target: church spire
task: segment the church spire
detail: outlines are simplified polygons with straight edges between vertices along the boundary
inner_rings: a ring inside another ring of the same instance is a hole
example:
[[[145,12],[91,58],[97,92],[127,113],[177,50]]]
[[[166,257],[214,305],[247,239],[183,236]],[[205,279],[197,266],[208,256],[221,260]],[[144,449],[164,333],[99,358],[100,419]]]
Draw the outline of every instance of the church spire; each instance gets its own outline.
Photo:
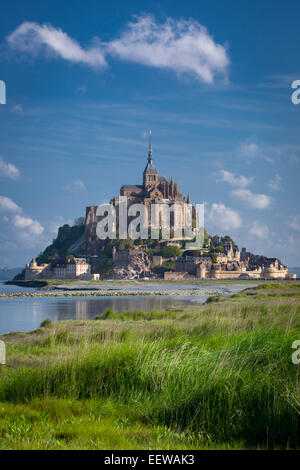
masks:
[[[145,188],[147,185],[151,185],[158,184],[159,180],[158,174],[153,163],[152,154],[152,133],[150,129],[149,136],[149,144],[148,159],[146,167],[143,173],[143,184]]]
[[[149,134],[149,145],[148,158],[148,162],[151,163],[152,163],[152,132],[150,129]]]

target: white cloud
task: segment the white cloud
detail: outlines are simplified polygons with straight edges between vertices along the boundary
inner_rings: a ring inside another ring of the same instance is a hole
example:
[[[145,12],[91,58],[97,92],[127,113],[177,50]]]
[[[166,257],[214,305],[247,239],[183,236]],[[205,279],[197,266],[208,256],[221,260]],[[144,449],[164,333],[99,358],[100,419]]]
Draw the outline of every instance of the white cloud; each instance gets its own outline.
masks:
[[[4,196],[0,196],[0,211],[5,212],[20,212],[21,210],[21,209],[13,200],[9,198]]]
[[[270,189],[274,191],[280,191],[281,187],[281,183],[282,179],[280,175],[277,174],[272,180],[270,180],[268,184]]]
[[[250,207],[257,209],[266,209],[271,203],[271,197],[264,194],[254,194],[251,190],[247,188],[253,181],[253,177],[237,176],[230,172],[225,170],[221,170],[219,174],[219,179],[216,181],[228,182],[234,189],[229,193],[234,197],[242,201]]]
[[[250,228],[250,234],[251,234],[261,239],[267,239],[269,236],[270,232],[268,226],[265,224],[255,221]]]
[[[300,231],[300,214],[294,216],[292,222],[290,223],[290,227],[294,229],[295,230],[296,230]]]
[[[20,178],[21,175],[19,169],[14,165],[10,163],[6,163],[2,157],[0,155],[0,175],[15,180],[19,178]]]
[[[44,230],[42,226],[37,220],[33,220],[32,218],[24,216],[22,213],[22,209],[11,199],[4,196],[0,196],[0,212],[11,213],[11,217],[5,216],[3,218],[3,222],[8,223],[12,223],[13,227],[16,229],[15,234],[27,243],[29,242],[32,243],[36,241],[36,237],[42,234]],[[10,230],[10,236],[12,236],[11,229]]]
[[[227,230],[239,228],[242,224],[242,220],[238,212],[232,209],[227,207],[221,203],[213,203],[211,208],[206,216],[208,222],[219,228],[223,230]]]
[[[44,47],[49,52],[66,60],[76,63],[82,63],[94,67],[105,67],[106,63],[104,54],[99,44],[95,42],[95,44],[85,49],[81,47],[77,41],[71,38],[59,28],[54,27],[46,24],[40,25],[34,22],[24,22],[7,37],[8,44],[13,48],[24,52],[28,52],[34,55],[38,54]]]
[[[240,189],[235,189],[231,191],[231,195],[236,198],[242,201],[248,206],[255,209],[265,209],[269,207],[271,203],[271,197],[264,194],[254,194],[251,190],[242,188]]]
[[[14,226],[19,229],[23,230],[29,234],[35,235],[39,235],[43,233],[44,229],[40,223],[39,222],[28,217],[25,217],[21,215],[15,215],[13,219]]]
[[[226,182],[230,184],[232,186],[240,188],[244,188],[253,182],[253,178],[251,177],[248,178],[244,176],[236,176],[232,173],[228,171],[224,170],[220,170],[219,177],[218,181]]]
[[[253,158],[257,157],[260,153],[260,149],[258,145],[256,143],[252,142],[245,142],[240,145],[239,151],[241,155],[242,156],[246,157]]]
[[[229,64],[229,59],[225,47],[215,42],[205,27],[195,21],[189,20],[175,20],[168,18],[164,24],[157,23],[152,15],[136,16],[136,21],[129,23],[128,28],[119,38],[111,41],[108,45],[109,52],[123,60],[134,62],[153,67],[170,69],[179,74],[188,73],[207,83],[212,83],[216,74],[226,75]]]
[[[210,85],[218,74],[226,78],[230,61],[225,46],[216,43],[205,27],[193,20],[174,20],[169,18],[163,23],[157,23],[152,15],[136,16],[134,21],[129,23],[125,31],[117,38],[105,43],[96,38],[92,46],[84,49],[77,41],[71,38],[60,29],[46,24],[41,25],[34,22],[24,22],[7,37],[7,42],[12,48],[35,55],[46,49],[46,53],[58,56],[66,60],[76,63],[81,63],[94,67],[106,67],[106,55],[111,55],[123,60],[157,68],[169,69],[179,75],[188,74]]]
[[[63,188],[71,192],[84,191],[86,188],[84,182],[80,180],[74,180],[68,185]]]

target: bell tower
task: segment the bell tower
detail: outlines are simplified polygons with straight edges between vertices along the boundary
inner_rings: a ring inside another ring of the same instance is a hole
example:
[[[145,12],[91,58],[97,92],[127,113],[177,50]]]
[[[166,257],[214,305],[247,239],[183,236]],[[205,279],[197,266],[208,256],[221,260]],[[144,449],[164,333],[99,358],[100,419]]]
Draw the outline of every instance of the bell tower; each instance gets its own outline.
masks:
[[[153,163],[152,150],[152,137],[151,132],[150,130],[149,137],[149,142],[148,159],[147,164],[143,173],[143,186],[145,187],[155,185],[157,185],[159,182],[158,174],[156,169]]]

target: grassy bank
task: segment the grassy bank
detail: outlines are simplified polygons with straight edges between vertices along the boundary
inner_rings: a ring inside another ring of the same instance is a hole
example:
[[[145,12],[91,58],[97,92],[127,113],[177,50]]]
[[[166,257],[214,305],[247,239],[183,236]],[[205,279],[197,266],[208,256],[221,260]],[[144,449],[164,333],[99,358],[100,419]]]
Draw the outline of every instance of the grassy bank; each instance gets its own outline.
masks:
[[[261,280],[234,280],[228,279],[224,280],[212,279],[202,279],[180,280],[171,280],[157,279],[145,280],[141,279],[137,280],[96,280],[98,281],[90,280],[91,281],[83,280],[39,279],[37,280],[16,280],[6,281],[5,284],[10,285],[15,285],[21,287],[52,289],[56,287],[60,288],[65,285],[69,288],[75,286],[79,288],[85,288],[86,286],[90,286],[94,288],[114,285],[122,285],[126,286],[151,284],[150,285],[192,285],[204,285],[213,286],[216,284],[229,285],[238,283],[242,284],[252,284],[254,285],[265,282]],[[290,281],[284,281],[288,283]]]
[[[125,312],[119,316],[110,311],[94,320],[84,321],[67,321],[54,325],[50,323],[30,333],[12,333],[1,338],[6,342],[8,366],[0,369],[0,448],[42,448],[123,449],[272,448],[300,448],[300,405],[299,368],[291,362],[292,342],[300,338],[300,283],[269,283],[225,299],[212,299],[207,305],[188,307],[181,311],[151,312]]]

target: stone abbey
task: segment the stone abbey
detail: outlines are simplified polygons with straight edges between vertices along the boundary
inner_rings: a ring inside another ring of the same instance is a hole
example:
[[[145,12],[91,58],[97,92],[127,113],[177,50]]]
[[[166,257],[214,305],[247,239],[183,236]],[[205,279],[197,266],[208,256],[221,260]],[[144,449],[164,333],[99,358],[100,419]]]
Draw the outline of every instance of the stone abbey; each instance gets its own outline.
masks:
[[[120,191],[120,196],[116,196],[109,202],[117,209],[120,202],[120,197],[127,197],[127,208],[134,204],[143,204],[148,210],[149,217],[150,219],[151,205],[161,203],[171,206],[175,204],[182,207],[182,211],[185,204],[191,204],[190,194],[185,197],[179,192],[178,184],[172,178],[168,180],[163,176],[159,176],[153,161],[152,142],[150,132],[148,156],[146,166],[143,172],[141,185],[134,185],[126,184],[121,186]],[[86,208],[86,224],[85,235],[87,251],[92,254],[96,254],[99,250],[99,246],[101,242],[96,235],[96,228],[99,218],[96,214],[98,206],[90,206]],[[171,223],[173,215],[171,213]]]
[[[154,200],[158,199],[164,202],[174,203],[175,202],[190,202],[190,198],[188,195],[187,200],[180,194],[177,183],[172,180],[174,179],[167,180],[164,176],[159,176],[153,162],[151,136],[150,136],[148,156],[148,160],[143,173],[143,185],[123,185],[120,190],[120,196],[127,196],[127,200],[129,201],[129,205],[133,203],[142,203],[149,206]],[[117,198],[114,198],[113,202],[117,202]]]

